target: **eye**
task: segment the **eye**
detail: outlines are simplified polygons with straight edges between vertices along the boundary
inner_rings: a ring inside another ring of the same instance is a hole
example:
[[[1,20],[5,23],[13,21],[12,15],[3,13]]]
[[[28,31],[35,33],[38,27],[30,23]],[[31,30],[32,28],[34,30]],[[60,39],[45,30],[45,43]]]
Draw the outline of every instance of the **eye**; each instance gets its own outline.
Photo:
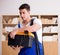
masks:
[[[22,13],[25,14],[25,12]]]

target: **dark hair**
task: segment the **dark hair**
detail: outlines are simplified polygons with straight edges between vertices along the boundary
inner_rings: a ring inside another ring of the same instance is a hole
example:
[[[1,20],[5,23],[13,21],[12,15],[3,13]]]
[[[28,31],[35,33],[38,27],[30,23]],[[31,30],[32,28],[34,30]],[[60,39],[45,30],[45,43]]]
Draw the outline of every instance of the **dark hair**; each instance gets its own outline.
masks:
[[[22,9],[27,9],[25,10],[30,11],[30,6],[29,5],[25,3],[26,4],[22,4],[19,8],[19,10]]]

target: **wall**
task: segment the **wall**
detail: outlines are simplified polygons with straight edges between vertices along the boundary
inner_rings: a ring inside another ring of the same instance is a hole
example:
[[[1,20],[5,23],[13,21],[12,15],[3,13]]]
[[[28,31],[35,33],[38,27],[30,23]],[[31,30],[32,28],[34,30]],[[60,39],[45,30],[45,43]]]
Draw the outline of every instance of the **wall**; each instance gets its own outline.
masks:
[[[59,22],[58,27],[58,55],[60,55],[60,16],[59,14],[58,24]]]
[[[19,14],[18,7],[19,9],[19,6],[23,3],[29,3],[31,7],[31,14],[58,14],[60,9],[59,5],[60,5],[59,1],[60,2],[59,0],[0,0],[0,14]]]
[[[0,51],[0,55],[2,55],[2,48],[1,47],[2,47],[1,43],[2,31],[2,16],[0,16]]]

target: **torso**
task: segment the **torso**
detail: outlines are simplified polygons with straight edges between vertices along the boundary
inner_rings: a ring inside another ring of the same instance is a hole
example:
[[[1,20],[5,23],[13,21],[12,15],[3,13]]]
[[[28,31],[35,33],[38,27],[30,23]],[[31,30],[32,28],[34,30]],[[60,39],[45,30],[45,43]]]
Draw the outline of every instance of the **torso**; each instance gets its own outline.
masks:
[[[22,25],[25,26],[30,23],[31,19],[28,20],[30,21],[24,21],[23,20]]]
[[[42,28],[36,31],[36,32],[38,36],[39,41],[42,43]],[[30,26],[30,21],[28,22],[23,22],[21,23],[21,27]],[[33,23],[36,23],[42,26],[42,25],[41,21],[40,21],[36,19],[34,19]],[[17,26],[17,28],[18,28],[18,27]]]

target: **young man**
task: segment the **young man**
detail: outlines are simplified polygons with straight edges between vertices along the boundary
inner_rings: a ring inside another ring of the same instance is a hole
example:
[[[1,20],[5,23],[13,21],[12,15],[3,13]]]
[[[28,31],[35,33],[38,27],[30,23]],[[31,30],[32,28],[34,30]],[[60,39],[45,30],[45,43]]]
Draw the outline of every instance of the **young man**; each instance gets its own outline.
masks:
[[[15,36],[17,32],[24,32],[26,30],[30,32],[36,32],[37,36],[38,36],[38,40],[39,44],[40,54],[38,55],[43,55],[42,44],[42,24],[40,19],[35,18],[33,22],[33,25],[31,27],[30,25],[32,18],[30,16],[30,6],[27,4],[22,4],[19,8],[20,17],[21,17],[23,21],[22,21],[21,25],[20,23],[21,28],[18,28],[18,25],[17,28],[10,33],[11,38],[15,38],[13,37]],[[36,55],[36,50],[35,41],[34,41],[31,48],[23,48],[23,46],[18,47],[20,48],[20,51],[18,55]]]

